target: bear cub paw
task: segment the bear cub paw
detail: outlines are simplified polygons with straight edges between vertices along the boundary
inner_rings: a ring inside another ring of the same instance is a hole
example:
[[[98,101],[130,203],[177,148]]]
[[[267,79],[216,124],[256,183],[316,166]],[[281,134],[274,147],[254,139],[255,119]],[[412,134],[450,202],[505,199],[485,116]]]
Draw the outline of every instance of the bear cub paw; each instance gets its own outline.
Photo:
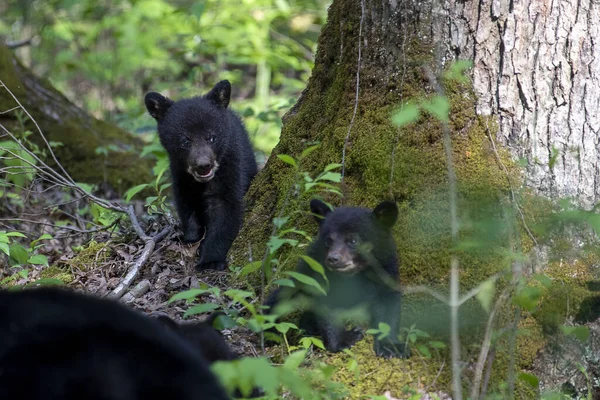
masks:
[[[388,340],[378,340],[375,338],[374,348],[375,352],[378,357],[389,358],[410,358],[410,349],[405,346],[405,344],[397,341],[392,342]]]

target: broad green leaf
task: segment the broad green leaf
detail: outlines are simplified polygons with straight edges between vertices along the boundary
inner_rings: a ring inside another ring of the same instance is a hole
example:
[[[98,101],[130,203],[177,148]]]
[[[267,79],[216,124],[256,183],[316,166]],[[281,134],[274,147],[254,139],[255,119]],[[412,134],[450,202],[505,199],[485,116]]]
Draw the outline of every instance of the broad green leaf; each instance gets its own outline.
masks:
[[[469,60],[458,60],[452,64],[451,63],[450,69],[444,74],[447,79],[449,79],[464,83],[468,83],[469,81],[468,77],[463,73],[472,67],[473,63]]]
[[[191,307],[184,313],[184,317],[189,317],[187,316],[203,313],[217,309],[219,306],[218,304],[210,303],[202,303],[204,304],[199,304]]]
[[[476,297],[479,301],[486,312],[488,313],[490,312],[495,293],[495,279],[493,278],[485,281],[480,284]]]
[[[255,295],[255,294],[251,292],[237,289],[231,289],[224,292],[223,291],[223,295],[239,301],[239,299],[243,299],[256,296]]]
[[[28,259],[29,259],[29,253],[25,248],[20,245],[16,244],[14,244],[10,246],[10,256],[17,264],[21,265],[26,264]]]
[[[377,339],[377,340],[381,340],[385,338],[389,335],[391,329],[389,325],[387,323],[381,322],[378,325],[379,335]]]
[[[243,277],[256,271],[261,268],[262,262],[263,261],[255,261],[245,265],[240,272],[240,277]]]
[[[295,286],[294,282],[290,279],[277,279],[279,280],[275,280],[273,283],[281,286],[294,287],[296,287]]]
[[[303,151],[301,154],[300,159],[304,159],[306,157],[319,147],[319,145],[318,144],[309,147],[303,150]]]
[[[448,117],[450,106],[447,98],[442,96],[437,95],[428,101],[423,101],[421,104],[422,108],[426,110],[439,120],[442,122],[448,122],[449,118]]]
[[[418,106],[411,103],[409,103],[404,105],[399,109],[394,112],[392,116],[392,123],[399,127],[409,124],[417,120],[420,114]]]
[[[297,331],[298,327],[295,324],[286,322],[283,322],[275,324],[275,329],[279,332],[283,334],[286,334],[289,330],[290,329],[296,329]]]
[[[565,335],[570,335],[575,336],[578,340],[582,342],[586,342],[589,338],[590,332],[589,328],[585,326],[569,326],[563,325],[562,324],[561,329]]]
[[[26,235],[23,234],[19,232],[9,232],[5,234],[5,236],[10,237],[19,237],[26,238]]]
[[[541,289],[536,287],[526,287],[513,297],[513,303],[519,306],[528,311],[533,311],[537,306],[538,302],[541,297],[542,293]]]
[[[176,301],[181,300],[190,300],[195,298],[198,296],[206,293],[209,292],[209,289],[191,289],[176,294],[169,299],[167,304],[170,304]]]
[[[313,278],[304,274],[292,271],[287,271],[286,274],[297,280],[302,283],[315,288],[316,289],[321,293],[324,295],[327,295],[327,293],[317,281]]]
[[[309,256],[305,255],[302,255],[301,258],[308,264],[311,269],[318,273],[323,277],[326,282],[328,282],[328,280],[325,271],[323,267],[320,263]]]
[[[431,358],[431,353],[427,347],[427,346],[420,344],[419,343],[416,347],[419,352],[425,357],[427,358]]]
[[[279,248],[285,244],[289,244],[293,246],[297,246],[298,242],[297,240],[291,239],[281,238],[276,236],[272,236],[267,244],[267,245],[271,254],[275,253]]]
[[[46,256],[44,255],[38,254],[29,258],[27,261],[28,264],[43,265],[48,265],[48,260]]]
[[[518,378],[523,381],[530,385],[531,387],[537,389],[539,385],[539,378],[535,375],[527,373],[522,372],[518,374]]]
[[[338,183],[341,182],[341,173],[336,172],[328,171],[319,176],[316,180],[319,181],[329,181]]]
[[[141,184],[128,189],[125,193],[125,200],[128,202],[138,193],[145,189],[149,185],[147,184]]]
[[[278,158],[285,163],[290,165],[297,169],[298,166],[296,160],[292,157],[288,155],[284,154],[281,154],[277,155],[277,159]]]
[[[273,218],[273,224],[279,229],[287,223],[289,219],[289,217],[277,218]]]
[[[333,164],[329,164],[325,167],[324,172],[328,172],[334,169],[340,168],[342,165],[343,164],[335,163],[331,163]]]
[[[6,255],[10,255],[9,245],[6,243],[4,243],[0,242],[0,251],[4,252]]]
[[[283,366],[285,368],[289,368],[295,370],[300,367],[306,356],[307,352],[307,350],[300,350],[290,354],[285,360]]]
[[[552,281],[548,276],[541,274],[536,274],[532,276],[532,280],[533,279],[539,282],[545,287],[548,288],[552,285]]]

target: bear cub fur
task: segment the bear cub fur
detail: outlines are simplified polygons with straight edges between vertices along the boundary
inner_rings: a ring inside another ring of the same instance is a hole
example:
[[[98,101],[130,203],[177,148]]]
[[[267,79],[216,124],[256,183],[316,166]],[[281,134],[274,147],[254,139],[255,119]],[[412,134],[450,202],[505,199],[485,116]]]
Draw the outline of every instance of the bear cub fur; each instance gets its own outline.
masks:
[[[203,399],[225,400],[229,398],[209,369],[209,363],[185,341],[153,319],[145,316],[117,302],[55,288],[48,287],[19,291],[0,290],[0,399],[46,400],[134,400],[163,399],[196,400],[200,394]]]
[[[213,313],[207,320],[200,322],[184,322],[178,323],[169,317],[163,315],[156,317],[158,321],[177,334],[193,346],[195,350],[199,351],[206,360],[211,364],[217,361],[232,361],[240,358],[240,356],[232,351],[223,337],[220,331],[213,327],[214,321],[223,314],[217,313]],[[240,398],[244,397],[251,398],[261,397],[263,394],[263,390],[254,387],[249,396],[243,396],[239,390],[234,391],[234,398]]]
[[[340,311],[366,305],[370,327],[378,328],[380,322],[387,323],[391,329],[387,337],[382,340],[375,339],[374,350],[377,356],[390,357],[408,357],[404,344],[398,341],[401,294],[398,290],[399,268],[395,245],[391,230],[398,216],[397,206],[391,202],[382,202],[373,210],[351,207],[340,207],[333,211],[322,201],[313,199],[309,205],[319,224],[319,235],[308,250],[307,255],[317,261],[324,267],[328,283],[303,260],[299,261],[298,272],[315,278],[328,292],[326,297],[312,287],[294,280],[295,288],[283,287],[272,293],[266,303],[271,309],[280,302],[303,300],[305,308],[300,320],[300,327],[310,334],[321,335],[327,351],[338,352],[351,346],[362,337],[362,331],[358,329],[347,330],[339,317]]]
[[[257,172],[257,166],[247,132],[240,118],[228,108],[231,91],[231,84],[225,80],[218,83],[205,96],[173,101],[153,91],[145,95],[145,105],[151,116],[156,120],[160,142],[168,153],[173,184],[173,192],[185,243],[194,243],[204,238],[199,249],[199,261],[196,266],[197,270],[213,269],[222,270],[226,268],[226,255],[242,224],[244,208],[244,196]]]

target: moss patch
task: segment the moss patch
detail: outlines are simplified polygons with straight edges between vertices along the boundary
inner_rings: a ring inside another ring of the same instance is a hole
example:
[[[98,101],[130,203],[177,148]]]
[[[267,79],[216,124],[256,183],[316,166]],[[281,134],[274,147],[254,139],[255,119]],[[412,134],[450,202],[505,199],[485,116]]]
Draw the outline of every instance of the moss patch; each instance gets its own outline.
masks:
[[[66,284],[71,283],[74,279],[71,273],[66,269],[61,268],[56,266],[50,266],[41,271],[40,277],[44,279],[57,279],[61,281]]]

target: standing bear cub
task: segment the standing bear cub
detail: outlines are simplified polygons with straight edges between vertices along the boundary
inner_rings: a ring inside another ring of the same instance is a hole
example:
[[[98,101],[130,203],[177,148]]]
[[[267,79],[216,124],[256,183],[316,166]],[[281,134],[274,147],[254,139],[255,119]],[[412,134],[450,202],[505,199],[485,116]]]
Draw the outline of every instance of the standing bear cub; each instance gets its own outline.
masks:
[[[159,139],[169,156],[175,202],[182,228],[184,243],[194,243],[199,241],[204,231],[204,238],[199,249],[200,258],[196,270],[214,269],[221,270],[227,268],[226,255],[242,224],[244,208],[244,196],[257,172],[257,166],[247,133],[239,117],[228,108],[231,91],[230,82],[223,80],[204,96],[185,99],[175,102],[153,91],[145,95],[145,105],[150,114],[157,122]]]
[[[299,264],[298,271],[315,279],[328,291],[326,296],[309,286],[295,281],[295,288],[283,287],[271,294],[265,305],[272,307],[283,301],[303,301],[304,309],[299,326],[309,334],[321,335],[327,351],[337,352],[351,346],[363,336],[359,329],[347,330],[341,317],[341,311],[366,305],[370,327],[378,328],[380,322],[388,324],[391,329],[386,339],[380,340],[375,339],[374,350],[377,356],[390,357],[408,357],[407,349],[398,339],[401,295],[398,289],[399,271],[395,245],[391,230],[398,216],[398,210],[394,202],[382,202],[373,210],[351,207],[340,207],[333,211],[322,201],[313,198],[310,204],[311,211],[316,217],[319,224],[319,234],[306,253],[325,267],[327,282],[302,259]]]

